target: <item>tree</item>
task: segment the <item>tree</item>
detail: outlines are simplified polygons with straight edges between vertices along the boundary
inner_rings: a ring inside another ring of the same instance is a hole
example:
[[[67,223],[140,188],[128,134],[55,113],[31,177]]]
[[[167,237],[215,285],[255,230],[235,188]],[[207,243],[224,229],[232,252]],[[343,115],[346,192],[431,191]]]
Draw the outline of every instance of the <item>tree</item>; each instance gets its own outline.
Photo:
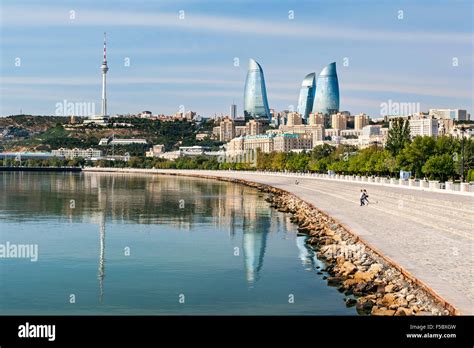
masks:
[[[410,131],[409,124],[408,120],[404,120],[403,118],[397,118],[392,121],[392,125],[388,133],[388,137],[386,145],[386,149],[394,156],[398,155],[405,146],[410,143]]]
[[[447,154],[443,154],[441,155],[435,155],[430,157],[422,167],[422,172],[431,179],[437,179],[443,182],[447,180],[448,178],[453,176],[454,170],[454,162],[451,155]]]
[[[414,138],[412,143],[408,145],[401,151],[397,157],[397,161],[401,168],[401,169],[411,171],[416,177],[420,177],[423,175],[422,168],[425,163],[435,152],[435,146],[436,142],[434,138],[426,136],[422,137],[418,136]]]

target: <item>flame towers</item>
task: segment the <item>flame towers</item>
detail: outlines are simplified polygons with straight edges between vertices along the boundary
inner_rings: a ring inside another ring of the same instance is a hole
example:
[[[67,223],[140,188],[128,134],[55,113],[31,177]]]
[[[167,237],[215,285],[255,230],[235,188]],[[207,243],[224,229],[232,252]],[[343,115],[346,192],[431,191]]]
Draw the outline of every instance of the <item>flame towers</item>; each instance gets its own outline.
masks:
[[[313,113],[331,114],[339,111],[339,88],[338,79],[336,71],[336,63],[334,62],[323,68],[323,69],[318,77],[316,87],[316,91],[313,108]]]
[[[252,117],[258,119],[265,119],[270,120],[270,112],[268,104],[264,75],[263,71],[259,63],[252,59],[249,59],[249,66],[245,84],[244,97],[244,111],[245,117]]]
[[[301,86],[299,98],[298,103],[297,111],[301,116],[306,121],[308,117],[312,110],[313,106],[314,99],[316,87],[315,78],[315,73],[309,73],[304,79]]]

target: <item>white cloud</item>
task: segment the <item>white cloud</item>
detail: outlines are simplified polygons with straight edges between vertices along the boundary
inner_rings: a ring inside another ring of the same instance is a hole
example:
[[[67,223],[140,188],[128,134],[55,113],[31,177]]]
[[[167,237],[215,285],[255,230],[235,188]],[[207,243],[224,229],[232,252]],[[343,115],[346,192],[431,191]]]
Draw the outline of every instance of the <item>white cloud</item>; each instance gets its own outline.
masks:
[[[322,25],[313,23],[309,24],[286,23],[281,21],[276,21],[220,16],[208,16],[189,12],[185,12],[185,19],[179,19],[178,13],[148,13],[143,12],[86,10],[76,9],[75,19],[70,19],[70,9],[66,8],[28,6],[30,7],[3,6],[2,26],[95,26],[108,27],[125,26],[161,27],[185,30],[272,36],[302,38],[317,38],[374,41],[432,42],[439,43],[457,43],[472,44],[472,33],[465,33],[447,32],[443,33],[431,32],[403,32],[367,29],[327,24]]]

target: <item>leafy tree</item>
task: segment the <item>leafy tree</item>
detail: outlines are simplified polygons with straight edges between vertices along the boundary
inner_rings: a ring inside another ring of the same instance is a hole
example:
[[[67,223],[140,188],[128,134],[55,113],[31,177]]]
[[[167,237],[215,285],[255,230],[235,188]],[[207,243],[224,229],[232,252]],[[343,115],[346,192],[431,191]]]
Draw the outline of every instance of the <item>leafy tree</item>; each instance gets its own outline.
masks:
[[[453,176],[454,170],[454,162],[451,155],[447,154],[443,154],[441,155],[435,155],[430,157],[422,167],[422,172],[431,179],[438,179],[441,181],[446,181],[448,178]]]
[[[397,157],[397,160],[401,168],[402,169],[410,171],[417,177],[421,177],[423,175],[422,168],[425,163],[429,158],[430,156],[434,154],[436,142],[434,138],[426,136],[422,137],[418,136],[414,138],[412,143],[408,145],[401,151]]]
[[[389,129],[387,142],[386,149],[394,156],[398,155],[405,146],[410,143],[410,133],[409,122],[401,118],[397,118],[392,121],[392,127]]]

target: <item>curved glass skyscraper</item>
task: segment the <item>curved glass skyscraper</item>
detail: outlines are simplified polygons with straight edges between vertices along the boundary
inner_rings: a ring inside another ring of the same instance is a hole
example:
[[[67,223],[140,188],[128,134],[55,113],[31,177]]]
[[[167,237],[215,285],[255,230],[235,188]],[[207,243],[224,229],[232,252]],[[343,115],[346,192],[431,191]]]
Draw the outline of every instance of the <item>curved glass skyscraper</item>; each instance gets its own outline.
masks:
[[[304,79],[301,86],[299,98],[298,102],[297,111],[302,117],[306,121],[308,117],[312,110],[316,88],[315,73],[309,73]]]
[[[267,98],[264,76],[261,66],[254,60],[250,58],[249,62],[249,66],[245,84],[244,97],[244,113],[246,117],[251,117],[259,119],[266,119],[270,120],[270,113]]]
[[[315,98],[313,108],[313,113],[331,114],[339,111],[339,90],[338,79],[336,71],[336,63],[334,62],[325,67],[321,72],[317,79],[316,90]]]

